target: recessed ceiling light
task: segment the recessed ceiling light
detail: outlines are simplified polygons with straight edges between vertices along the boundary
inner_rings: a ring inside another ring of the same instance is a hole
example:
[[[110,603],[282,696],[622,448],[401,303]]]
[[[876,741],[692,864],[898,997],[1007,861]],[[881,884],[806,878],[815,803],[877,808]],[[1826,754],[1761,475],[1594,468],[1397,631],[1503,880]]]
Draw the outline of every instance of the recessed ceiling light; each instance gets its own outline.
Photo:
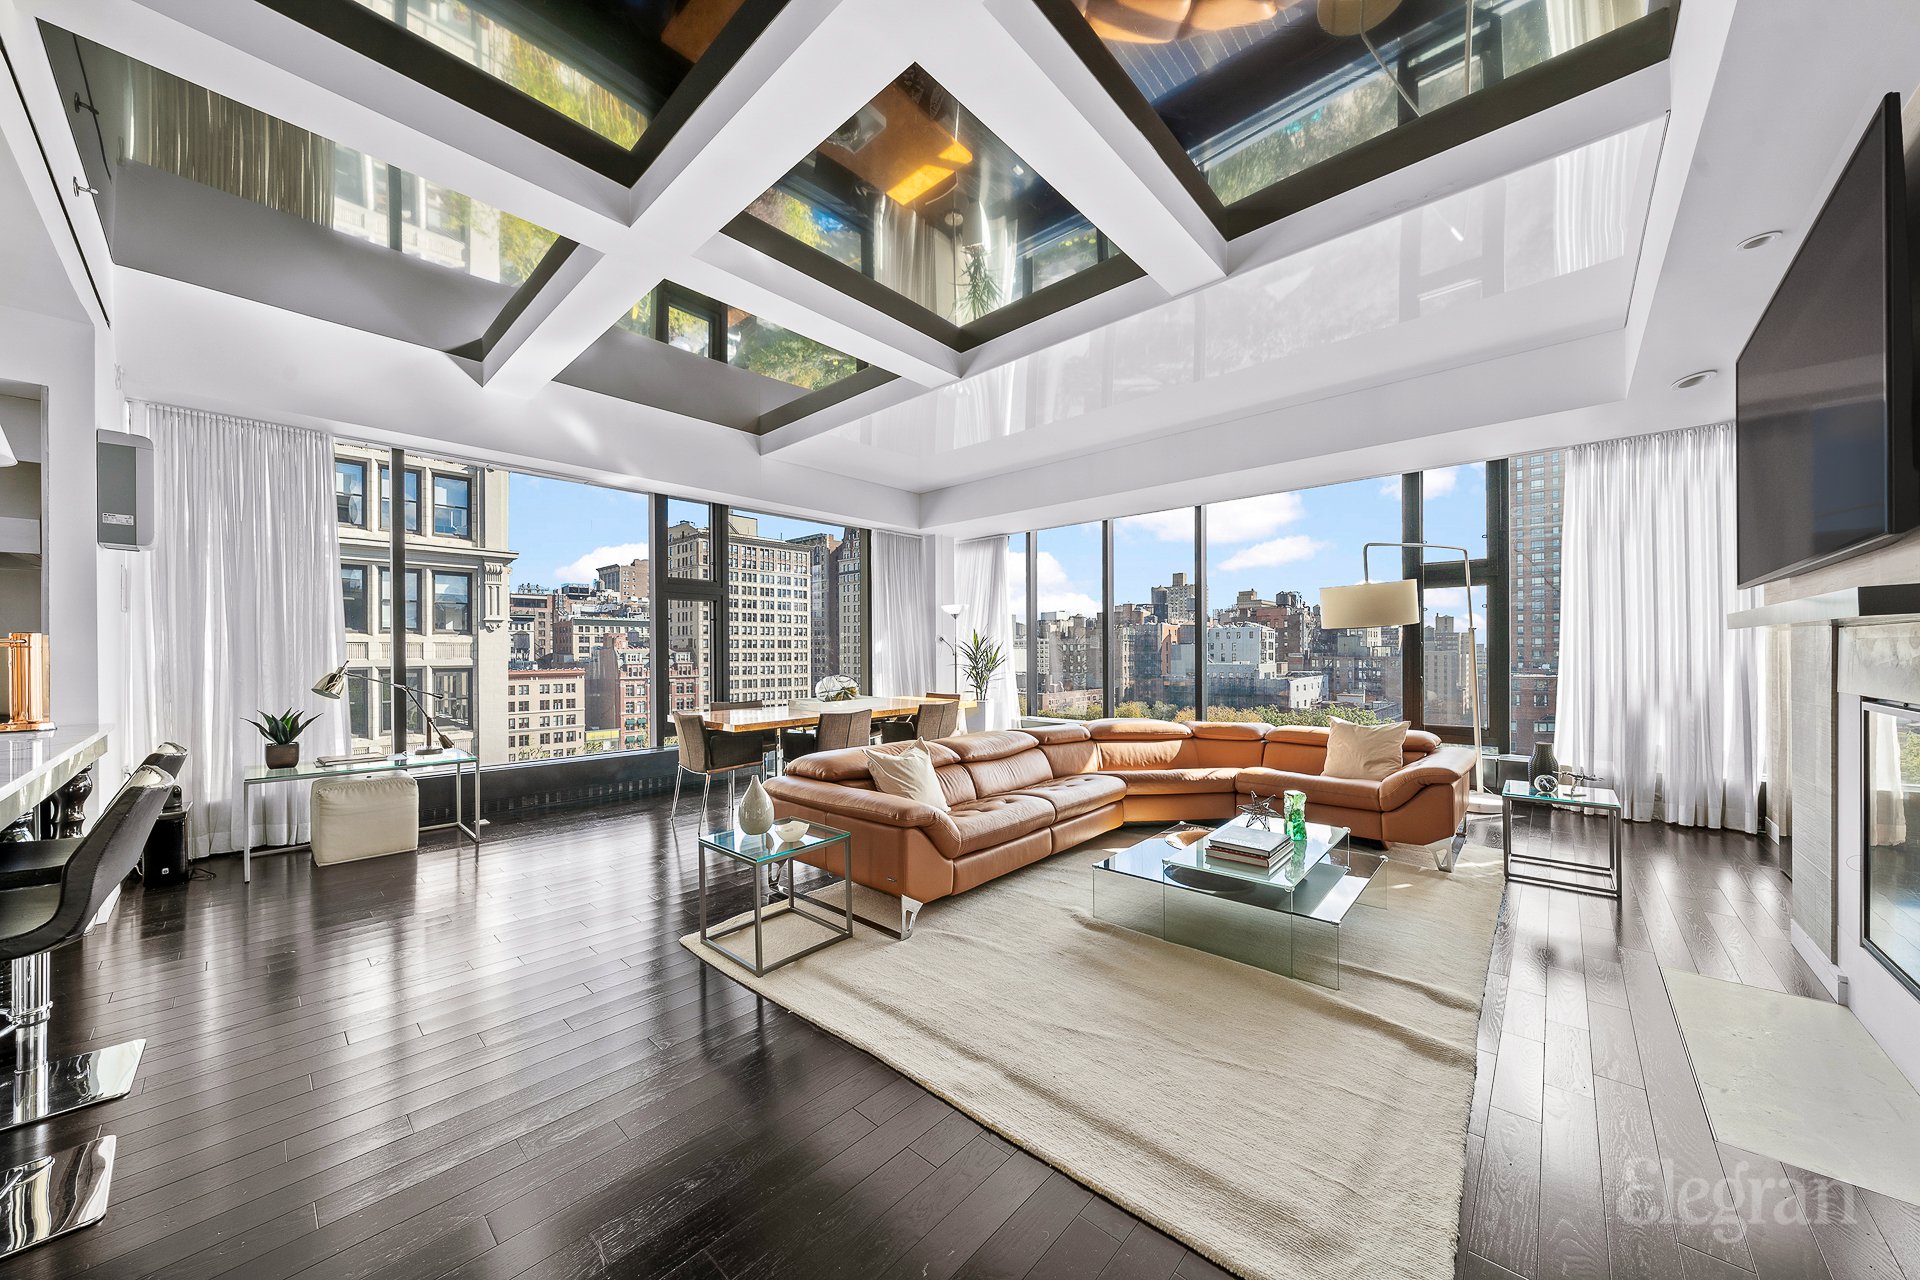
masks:
[[[1699,386],[1717,377],[1718,370],[1708,369],[1687,374],[1675,380],[1671,385],[1676,389],[1684,390]]]
[[[1749,250],[1756,249],[1769,244],[1781,238],[1785,232],[1776,229],[1762,232],[1748,237],[1737,243],[1736,248],[1740,250]]]

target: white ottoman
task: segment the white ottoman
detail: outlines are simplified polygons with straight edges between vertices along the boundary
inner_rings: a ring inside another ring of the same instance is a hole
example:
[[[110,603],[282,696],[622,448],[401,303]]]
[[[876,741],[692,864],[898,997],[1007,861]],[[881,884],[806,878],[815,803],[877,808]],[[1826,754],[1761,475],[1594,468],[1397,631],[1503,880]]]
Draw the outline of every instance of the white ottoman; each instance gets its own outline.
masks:
[[[316,780],[311,787],[311,851],[315,864],[326,865],[413,851],[418,845],[418,802],[416,781],[407,773],[389,773]]]

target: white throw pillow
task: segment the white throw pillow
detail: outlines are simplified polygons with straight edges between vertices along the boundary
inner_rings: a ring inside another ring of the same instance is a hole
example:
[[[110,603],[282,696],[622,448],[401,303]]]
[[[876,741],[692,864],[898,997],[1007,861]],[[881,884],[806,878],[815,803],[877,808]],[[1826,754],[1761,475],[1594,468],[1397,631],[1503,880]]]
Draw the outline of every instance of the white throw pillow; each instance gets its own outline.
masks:
[[[917,742],[899,750],[868,750],[866,754],[870,776],[876,788],[882,792],[922,803],[944,812],[950,809],[932,764],[930,755],[923,744]]]
[[[1401,767],[1404,756],[1404,740],[1410,724],[1405,721],[1377,726],[1363,726],[1330,716],[1328,748],[1321,775],[1329,777],[1373,781],[1380,781]]]

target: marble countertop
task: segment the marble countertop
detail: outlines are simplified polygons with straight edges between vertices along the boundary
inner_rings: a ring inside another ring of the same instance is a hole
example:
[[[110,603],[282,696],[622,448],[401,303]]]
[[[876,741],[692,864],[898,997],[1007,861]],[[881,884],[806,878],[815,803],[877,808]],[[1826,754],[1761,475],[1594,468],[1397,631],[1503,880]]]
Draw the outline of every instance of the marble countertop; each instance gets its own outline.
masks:
[[[18,819],[106,752],[108,731],[95,725],[61,725],[49,730],[0,734],[0,828]]]

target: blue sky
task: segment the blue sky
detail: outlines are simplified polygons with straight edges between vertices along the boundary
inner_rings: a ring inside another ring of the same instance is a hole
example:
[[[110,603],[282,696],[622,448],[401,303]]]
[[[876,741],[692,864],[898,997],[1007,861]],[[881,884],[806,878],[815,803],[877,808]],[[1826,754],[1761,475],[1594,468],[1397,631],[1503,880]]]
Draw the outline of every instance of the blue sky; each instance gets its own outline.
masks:
[[[1361,546],[1368,540],[1396,540],[1400,535],[1400,478],[1396,476],[1213,504],[1209,511],[1209,592],[1212,608],[1229,604],[1239,590],[1252,589],[1263,598],[1294,589],[1317,601],[1320,587],[1361,581]],[[1185,509],[1115,520],[1115,597],[1122,603],[1150,603],[1150,588],[1171,582],[1172,573],[1192,570],[1192,509]],[[1100,595],[1099,525],[1091,524],[1040,531],[1039,591],[1041,611],[1095,613]],[[1473,465],[1426,473],[1427,540],[1463,544],[1476,556],[1484,554],[1485,467]],[[1396,552],[1375,551],[1375,575],[1388,578],[1400,572]],[[1436,591],[1429,603],[1457,609],[1460,602]]]
[[[647,556],[651,528],[647,496],[589,484],[509,472],[509,543],[519,554],[510,576],[514,585],[530,583],[552,588],[566,582],[588,582],[598,567]],[[837,527],[783,517],[759,515],[761,535],[785,539],[822,531],[839,532]],[[704,523],[708,518],[706,504],[669,499],[669,521],[684,517]]]

